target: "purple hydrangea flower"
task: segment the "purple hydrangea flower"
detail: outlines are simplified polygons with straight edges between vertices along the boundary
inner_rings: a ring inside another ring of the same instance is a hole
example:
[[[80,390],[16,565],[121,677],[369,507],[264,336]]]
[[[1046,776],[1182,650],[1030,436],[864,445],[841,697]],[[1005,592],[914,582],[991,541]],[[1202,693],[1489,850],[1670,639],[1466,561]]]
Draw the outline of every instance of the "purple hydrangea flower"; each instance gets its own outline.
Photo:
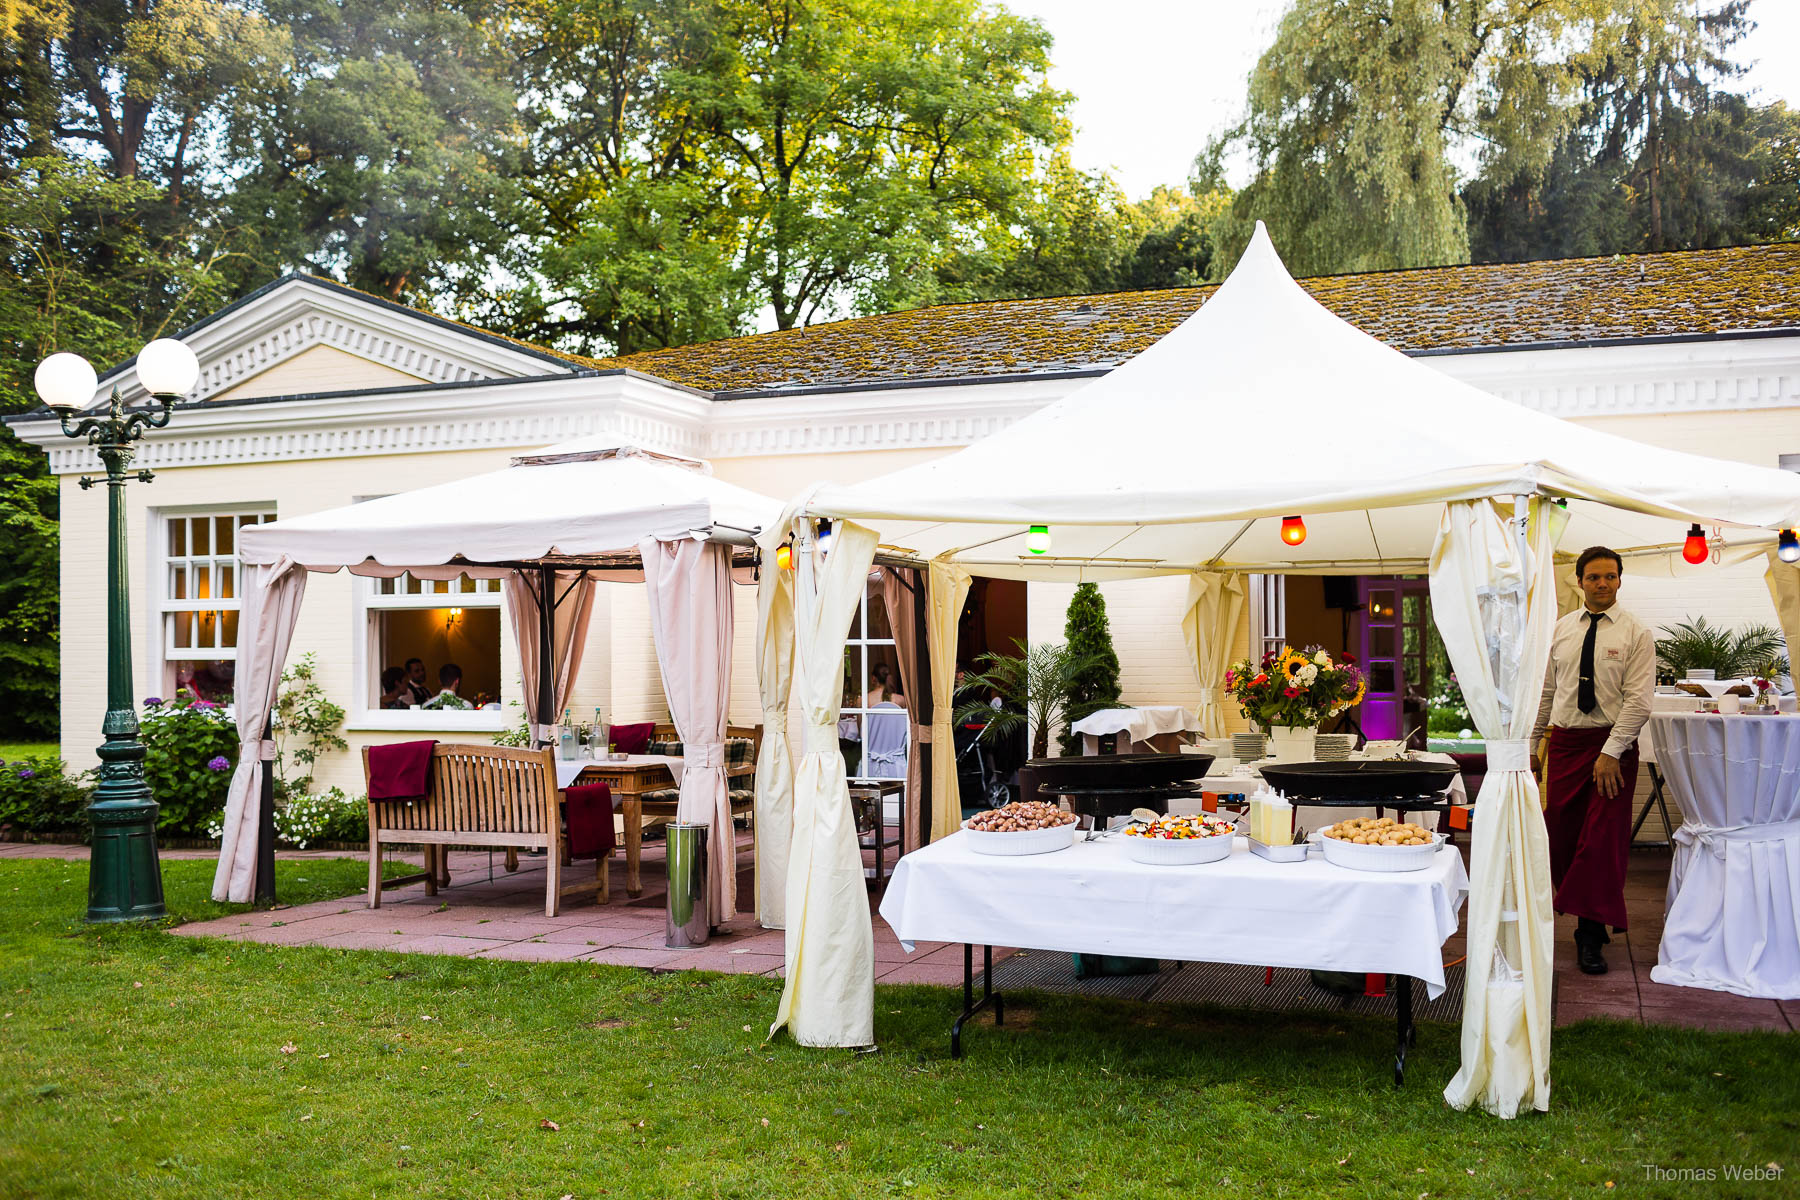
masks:
[[[210,710],[217,707],[216,703],[206,700],[196,700],[192,706],[197,709]]]
[[[21,779],[30,779],[35,777],[36,772],[28,767],[20,767],[17,772],[17,777]]]
[[[226,757],[221,755],[210,759],[206,765],[209,770],[217,772],[226,770],[230,768],[230,764]]]
[[[145,707],[151,707],[160,705],[164,702],[162,697],[147,697],[143,702]]]

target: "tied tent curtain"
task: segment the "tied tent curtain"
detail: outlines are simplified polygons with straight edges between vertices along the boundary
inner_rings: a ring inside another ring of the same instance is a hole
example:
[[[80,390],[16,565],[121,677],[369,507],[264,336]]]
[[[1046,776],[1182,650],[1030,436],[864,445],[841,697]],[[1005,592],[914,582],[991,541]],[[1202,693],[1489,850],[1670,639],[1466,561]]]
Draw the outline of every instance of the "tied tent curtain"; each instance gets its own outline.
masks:
[[[956,832],[961,826],[961,802],[957,779],[952,716],[954,703],[957,640],[959,618],[971,584],[971,575],[966,569],[949,562],[934,560],[928,564],[927,591],[927,635],[932,691],[932,720],[931,841],[935,841]]]
[[[241,903],[253,900],[261,812],[263,775],[274,758],[274,743],[264,737],[305,590],[307,571],[284,555],[268,566],[244,566],[241,577],[242,593],[234,703],[240,743],[238,760],[229,785],[219,859],[212,891],[213,900]]]
[[[795,777],[794,826],[787,889],[786,980],[770,1036],[785,1025],[801,1045],[853,1047],[873,1044],[873,956],[872,927],[861,855],[837,733],[844,678],[844,652],[850,623],[865,591],[877,541],[875,531],[849,522],[838,522],[829,555],[819,552],[808,521],[797,522],[794,594],[795,657],[804,712],[804,747]]]
[[[684,749],[676,820],[708,826],[707,897],[710,925],[721,925],[736,916],[736,847],[724,753],[729,704],[733,609],[730,547],[686,538],[666,542],[646,538],[639,544],[661,677],[672,718]]]
[[[926,704],[920,684],[925,672],[921,671],[917,631],[917,617],[920,608],[919,591],[924,583],[918,569],[886,567],[881,572],[882,597],[898,653],[902,686],[901,691],[910,734],[905,780],[901,853],[909,853],[923,844],[920,804],[922,774],[919,749],[923,732],[917,719],[921,704]]]
[[[1776,549],[1770,549],[1767,553],[1768,566],[1764,576],[1776,611],[1779,626],[1783,634],[1790,663],[1800,654],[1800,567],[1780,561]]]
[[[585,573],[555,573],[550,576],[553,592],[545,601],[554,605],[552,657],[553,685],[551,712],[539,713],[541,608],[536,583],[525,578],[523,572],[514,571],[503,579],[502,588],[509,620],[520,656],[524,714],[533,740],[541,745],[549,740],[549,730],[567,704],[582,659],[595,593],[596,582]]]
[[[1476,1104],[1506,1119],[1525,1109],[1548,1110],[1554,917],[1547,837],[1527,745],[1547,667],[1557,605],[1552,523],[1541,502],[1520,499],[1508,508],[1488,499],[1447,503],[1429,565],[1432,612],[1479,732],[1487,739],[1488,768],[1474,810],[1460,1069],[1443,1093],[1458,1110]]]
[[[782,540],[780,527],[775,527],[758,539],[762,562],[758,594],[758,682],[763,731],[755,778],[755,862],[756,912],[759,923],[768,929],[785,929],[787,876],[793,830],[794,784],[788,739],[788,705],[791,692],[794,649],[793,573],[776,567],[776,550]]]
[[[1244,575],[1237,573],[1196,572],[1190,577],[1187,601],[1182,622],[1183,633],[1201,690],[1197,716],[1205,738],[1224,737],[1225,727],[1224,710],[1220,701],[1224,676],[1229,666],[1237,624],[1243,612],[1246,590]]]

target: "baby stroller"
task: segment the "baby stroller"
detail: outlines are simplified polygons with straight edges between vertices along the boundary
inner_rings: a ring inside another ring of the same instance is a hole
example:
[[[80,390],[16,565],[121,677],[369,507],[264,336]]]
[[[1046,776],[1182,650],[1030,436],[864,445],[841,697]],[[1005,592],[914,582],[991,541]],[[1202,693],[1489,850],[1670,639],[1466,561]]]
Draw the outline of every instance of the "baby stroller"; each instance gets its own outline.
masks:
[[[1009,773],[1002,770],[997,760],[1004,748],[992,746],[980,735],[986,726],[981,722],[959,724],[954,731],[959,791],[963,819],[983,810],[1001,807],[1013,799],[1013,791],[1008,782]]]

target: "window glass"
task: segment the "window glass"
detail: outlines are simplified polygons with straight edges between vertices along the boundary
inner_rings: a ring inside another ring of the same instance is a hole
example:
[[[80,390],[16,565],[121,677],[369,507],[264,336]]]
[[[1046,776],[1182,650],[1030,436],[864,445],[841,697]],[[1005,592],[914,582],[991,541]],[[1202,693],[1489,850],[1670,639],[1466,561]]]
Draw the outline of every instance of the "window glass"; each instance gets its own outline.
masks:
[[[364,600],[370,633],[364,705],[368,710],[417,711],[421,724],[431,721],[433,709],[455,710],[498,709],[502,703],[501,654],[502,631],[500,581],[460,575],[451,580],[421,580],[408,574],[392,578],[365,580]],[[406,679],[397,691],[383,688],[383,676],[397,669]]]
[[[909,682],[901,675],[898,652],[882,595],[882,571],[871,572],[853,619],[846,644],[839,735],[848,773],[854,779],[905,778],[910,749],[911,722],[905,710]]]
[[[274,520],[274,512],[260,508],[239,511],[161,514],[166,533],[159,543],[166,547],[165,566],[150,576],[162,583],[161,593],[154,598],[162,632],[157,646],[161,667],[161,695],[170,696],[184,687],[201,698],[223,703],[230,701],[235,668],[239,602],[236,558],[237,532],[241,527]]]

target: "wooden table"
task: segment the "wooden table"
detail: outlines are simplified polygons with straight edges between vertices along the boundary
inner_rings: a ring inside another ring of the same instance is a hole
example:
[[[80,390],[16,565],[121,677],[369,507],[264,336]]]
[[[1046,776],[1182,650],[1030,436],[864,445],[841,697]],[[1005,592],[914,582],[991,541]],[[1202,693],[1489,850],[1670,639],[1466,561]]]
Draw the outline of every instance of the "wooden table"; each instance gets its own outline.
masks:
[[[890,874],[885,865],[885,853],[888,848],[899,849],[900,841],[897,825],[895,837],[889,838],[885,821],[885,798],[890,795],[900,795],[902,799],[901,824],[905,821],[904,801],[905,779],[869,779],[849,782],[848,788],[856,821],[859,848],[868,848],[871,837],[875,855],[875,867],[864,867],[865,878],[880,884]]]
[[[633,755],[622,761],[582,760],[574,783],[607,782],[623,816],[627,874],[627,894],[634,899],[642,894],[640,871],[643,820],[645,815],[672,818],[676,815],[676,802],[670,801],[644,803],[642,793],[675,787],[674,777],[668,765],[660,757]]]

